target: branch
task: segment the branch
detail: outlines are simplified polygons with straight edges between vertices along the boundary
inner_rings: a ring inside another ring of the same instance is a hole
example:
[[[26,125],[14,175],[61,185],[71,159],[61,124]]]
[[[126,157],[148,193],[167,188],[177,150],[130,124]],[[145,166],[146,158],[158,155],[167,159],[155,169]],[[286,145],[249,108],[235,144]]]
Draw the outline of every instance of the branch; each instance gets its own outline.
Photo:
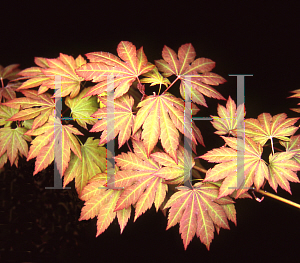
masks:
[[[300,204],[294,202],[284,198],[278,196],[274,194],[268,192],[264,190],[256,190],[254,187],[252,188],[251,189],[263,195],[268,196],[272,198],[276,199],[282,202],[286,203],[295,207],[299,209],[300,209]]]

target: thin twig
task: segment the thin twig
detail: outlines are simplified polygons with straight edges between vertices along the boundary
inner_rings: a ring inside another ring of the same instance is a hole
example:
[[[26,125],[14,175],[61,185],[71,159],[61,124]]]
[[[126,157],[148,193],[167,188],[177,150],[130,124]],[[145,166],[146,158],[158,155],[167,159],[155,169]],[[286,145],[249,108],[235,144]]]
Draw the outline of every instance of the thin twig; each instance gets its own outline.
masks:
[[[259,193],[264,195],[275,199],[288,204],[293,206],[299,209],[300,209],[300,204],[294,202],[284,198],[278,196],[274,194],[268,192],[264,190],[256,190],[253,186],[253,189],[251,189]]]
[[[132,150],[127,140],[126,142],[128,147],[131,152],[132,152]]]
[[[207,171],[207,170],[197,166],[193,166],[193,168],[203,173],[206,173]]]
[[[170,86],[174,86],[172,85],[179,79],[179,75],[169,86],[162,94],[163,95],[172,87]]]

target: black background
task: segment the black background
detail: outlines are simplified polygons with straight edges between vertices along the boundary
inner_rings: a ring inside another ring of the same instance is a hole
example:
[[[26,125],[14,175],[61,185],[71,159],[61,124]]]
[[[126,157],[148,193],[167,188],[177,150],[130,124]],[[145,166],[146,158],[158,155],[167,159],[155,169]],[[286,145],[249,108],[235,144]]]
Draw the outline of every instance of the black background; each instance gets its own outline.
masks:
[[[269,112],[274,115],[285,111],[289,117],[298,117],[289,108],[296,107],[297,99],[286,99],[291,95],[289,91],[298,89],[299,61],[299,16],[296,1],[183,1],[179,2],[163,1],[128,1],[111,3],[84,1],[80,2],[68,1],[11,1],[1,4],[1,17],[0,64],[6,66],[17,62],[22,69],[34,66],[34,57],[56,58],[61,53],[76,56],[95,51],[106,51],[116,54],[116,47],[121,40],[132,41],[138,47],[143,46],[149,61],[161,58],[161,52],[164,44],[177,51],[181,44],[192,43],[196,50],[198,57],[208,57],[216,62],[214,72],[226,78],[227,82],[216,89],[227,99],[229,95],[236,100],[236,78],[227,74],[253,74],[253,77],[246,77],[245,98],[247,117],[256,117],[263,112]],[[16,208],[9,223],[7,214],[3,215],[1,224],[5,239],[1,252],[1,262],[95,262],[183,262],[298,262],[296,255],[299,248],[299,225],[300,213],[298,209],[269,198],[260,203],[253,200],[238,200],[236,205],[238,225],[230,224],[231,230],[221,230],[220,234],[215,236],[209,252],[195,237],[185,252],[178,230],[178,225],[165,232],[167,221],[160,211],[157,215],[153,207],[133,223],[133,216],[120,237],[116,220],[103,234],[96,238],[96,221],[86,222],[77,222],[81,204],[76,198],[73,185],[71,190],[43,190],[45,186],[51,186],[53,166],[32,178],[34,163],[20,160],[20,169],[10,168],[7,164],[4,174],[5,202]],[[209,122],[199,124],[207,149],[222,146],[217,136],[210,134],[214,131]],[[300,187],[296,184],[291,184],[292,196],[280,189],[277,194],[300,203]],[[216,115],[216,107],[219,101],[207,98],[208,109],[201,107],[200,116]],[[63,199],[69,211],[62,209],[58,204]],[[48,237],[41,247],[41,236]],[[71,226],[67,230],[64,226],[69,220]],[[155,89],[150,88],[147,92],[152,93]],[[47,212],[53,216],[47,218]],[[205,152],[202,147],[198,152]]]

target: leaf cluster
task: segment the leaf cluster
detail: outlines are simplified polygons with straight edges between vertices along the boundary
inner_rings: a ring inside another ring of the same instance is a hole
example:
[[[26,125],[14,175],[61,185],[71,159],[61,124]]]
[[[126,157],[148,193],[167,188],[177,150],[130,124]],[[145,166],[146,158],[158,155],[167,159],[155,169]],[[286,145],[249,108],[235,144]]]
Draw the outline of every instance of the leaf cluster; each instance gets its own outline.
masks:
[[[262,113],[256,118],[245,119],[245,104],[238,105],[229,97],[225,106],[218,105],[218,116],[211,116],[215,133],[224,139],[225,145],[197,157],[197,145],[205,146],[203,138],[192,117],[200,111],[197,105],[208,107],[204,97],[226,100],[214,87],[225,82],[224,78],[210,71],[215,67],[215,62],[207,58],[196,58],[196,52],[191,44],[184,44],[176,51],[164,45],[161,59],[149,63],[142,47],[138,49],[129,41],[121,41],[117,48],[117,55],[102,51],[85,54],[88,61],[80,55],[76,58],[65,54],[53,59],[36,57],[35,66],[20,71],[17,64],[0,68],[1,85],[0,92],[0,169],[9,161],[17,166],[19,158],[23,156],[28,160],[36,158],[33,176],[46,168],[54,161],[63,180],[64,187],[74,179],[78,195],[85,203],[79,220],[86,220],[97,217],[97,236],[104,232],[116,217],[122,233],[130,217],[133,208],[135,212],[134,221],[154,205],[156,210],[169,211],[167,229],[179,223],[179,229],[185,249],[196,234],[209,250],[215,230],[218,234],[221,228],[229,229],[228,220],[236,224],[236,212],[233,199],[250,197],[248,189],[262,189],[267,181],[276,192],[278,186],[291,193],[289,182],[299,182],[296,172],[300,170],[299,135],[294,135],[298,128],[294,125],[300,118],[288,118],[285,113],[272,116],[268,113]],[[115,156],[111,146],[118,135],[118,148],[127,145],[128,151]],[[218,164],[206,171],[200,162],[199,158]],[[267,161],[262,158],[263,149],[267,147],[270,140],[272,150]],[[84,136],[82,130],[101,134],[99,139]],[[172,95],[169,90],[177,85],[182,98]],[[159,94],[147,95],[152,86],[159,86]],[[274,139],[285,149],[275,153]],[[173,75],[175,80],[169,81]]]

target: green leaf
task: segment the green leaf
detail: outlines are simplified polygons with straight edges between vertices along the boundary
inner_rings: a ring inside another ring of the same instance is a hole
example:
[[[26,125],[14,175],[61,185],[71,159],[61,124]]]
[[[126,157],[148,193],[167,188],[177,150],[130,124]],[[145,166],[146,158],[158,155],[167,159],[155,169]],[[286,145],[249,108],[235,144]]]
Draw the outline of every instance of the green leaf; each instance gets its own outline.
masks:
[[[213,119],[212,124],[217,131],[215,133],[219,135],[224,135],[228,134],[236,136],[237,123],[242,120],[243,120],[245,114],[243,109],[244,105],[244,104],[239,105],[238,109],[236,109],[236,105],[234,101],[232,100],[230,96],[229,97],[226,104],[226,108],[219,104],[217,109],[219,117],[215,116],[211,116]]]
[[[80,94],[72,99],[68,96],[69,97],[66,97],[65,103],[71,110],[71,114],[73,119],[81,126],[86,129],[87,129],[87,125],[86,124],[94,125],[97,121],[98,120],[90,116],[96,112],[99,107],[99,105],[97,102],[97,97],[84,97],[90,90],[92,88],[84,88],[80,93]]]
[[[18,112],[18,109],[13,108],[6,106],[2,104],[0,106],[0,126],[9,127],[11,126],[12,122],[13,121],[6,121],[9,119],[13,116]]]
[[[155,67],[154,69],[142,75],[142,76],[146,78],[142,78],[140,82],[143,83],[151,83],[150,87],[151,86],[158,85],[165,85],[167,87],[171,84],[169,80],[166,78],[165,78],[159,73],[157,68]]]
[[[9,160],[10,160],[11,166],[15,163],[17,167],[18,165],[18,155],[27,157],[28,153],[28,145],[26,141],[31,141],[31,137],[23,133],[27,132],[27,129],[19,127],[12,129],[9,127],[5,127],[0,129],[0,156],[1,156],[6,153]]]
[[[85,143],[86,144],[80,146],[81,159],[77,156],[75,154],[71,154],[71,159],[69,165],[66,170],[64,174],[64,180],[63,185],[65,186],[71,181],[75,178],[75,186],[79,197],[81,197],[82,191],[92,177],[93,177],[97,174],[104,172],[107,169],[106,164],[107,163],[106,156],[106,148],[99,146],[99,139],[94,139],[90,136]],[[112,165],[109,161],[107,165],[109,169]],[[112,155],[108,152],[108,157]]]

